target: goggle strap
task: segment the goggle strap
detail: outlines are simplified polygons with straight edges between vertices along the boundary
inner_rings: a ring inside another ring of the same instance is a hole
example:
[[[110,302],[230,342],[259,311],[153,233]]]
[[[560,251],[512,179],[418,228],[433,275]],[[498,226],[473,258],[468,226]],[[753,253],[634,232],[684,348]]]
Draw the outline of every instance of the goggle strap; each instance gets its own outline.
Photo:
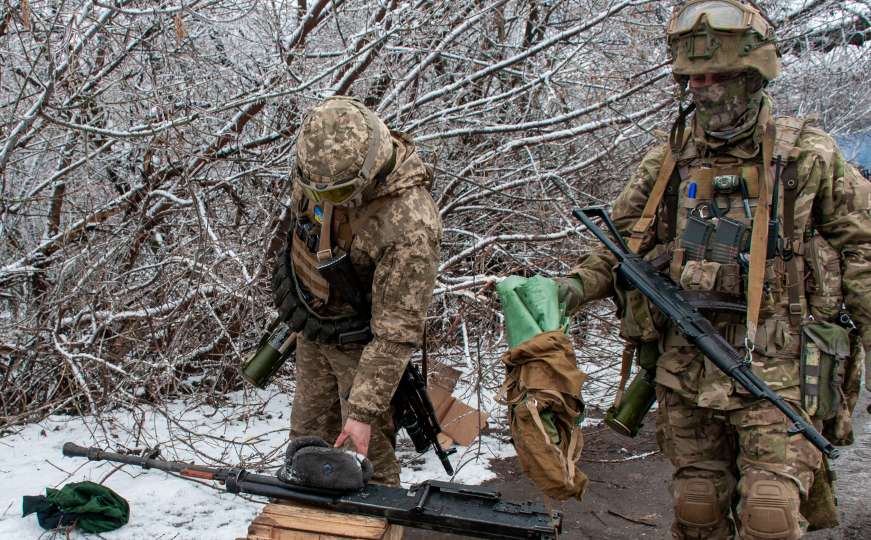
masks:
[[[366,180],[370,180],[374,177],[375,171],[373,171],[381,141],[381,134],[377,120],[371,112],[356,100],[350,101],[364,116],[371,133],[366,157],[360,171],[360,176]]]

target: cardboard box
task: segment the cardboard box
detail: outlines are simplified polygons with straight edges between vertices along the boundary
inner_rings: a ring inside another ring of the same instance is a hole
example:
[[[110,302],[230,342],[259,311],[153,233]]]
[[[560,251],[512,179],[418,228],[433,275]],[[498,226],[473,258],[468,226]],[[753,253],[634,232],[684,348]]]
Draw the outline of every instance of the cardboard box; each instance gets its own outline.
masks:
[[[427,389],[435,411],[436,416],[442,429],[443,435],[460,445],[466,446],[472,443],[480,434],[481,430],[487,427],[488,414],[471,407],[453,397],[452,393],[461,374],[458,370],[434,361],[429,367]]]

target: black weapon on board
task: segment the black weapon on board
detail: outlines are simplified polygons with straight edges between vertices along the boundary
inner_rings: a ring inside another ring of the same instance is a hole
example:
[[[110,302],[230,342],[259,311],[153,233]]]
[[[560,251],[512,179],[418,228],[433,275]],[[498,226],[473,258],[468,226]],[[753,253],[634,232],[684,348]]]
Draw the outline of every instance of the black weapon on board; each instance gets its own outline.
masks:
[[[67,441],[63,447],[63,455],[70,457],[85,457],[92,461],[106,461],[139,466],[144,469],[156,469],[177,474],[186,479],[208,480],[220,482],[229,493],[243,493],[305,504],[339,512],[383,518],[389,522],[399,525],[482,538],[507,539],[555,540],[561,530],[561,513],[546,511],[541,504],[530,502],[516,503],[502,500],[499,492],[490,488],[437,481],[426,481],[406,489],[371,484],[358,492],[339,492],[288,484],[273,476],[258,474],[239,468],[217,468],[144,456],[110,452],[94,447],[87,448]]]
[[[579,220],[614,254],[618,263],[616,270],[618,280],[636,289],[647,298],[669,318],[681,334],[707,357],[716,367],[743,387],[754,397],[768,401],[781,411],[793,424],[789,431],[790,434],[801,434],[830,459],[836,458],[839,452],[831,443],[752,371],[750,362],[724,338],[704,315],[684,298],[682,289],[667,276],[657,271],[652,265],[630,250],[604,207],[595,206],[582,209],[574,209],[572,213]],[[609,238],[608,234],[592,220],[596,217],[601,218],[615,239]]]

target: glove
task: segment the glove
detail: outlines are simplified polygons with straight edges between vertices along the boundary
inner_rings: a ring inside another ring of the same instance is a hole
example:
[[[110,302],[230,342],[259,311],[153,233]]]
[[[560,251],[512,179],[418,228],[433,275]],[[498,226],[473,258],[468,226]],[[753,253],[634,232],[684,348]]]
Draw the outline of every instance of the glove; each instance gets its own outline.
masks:
[[[292,439],[288,445],[286,452],[285,464],[277,472],[278,479],[289,484],[338,491],[358,491],[364,488],[373,475],[373,467],[370,461],[356,453],[333,447],[319,437],[308,436]]]
[[[565,314],[570,315],[579,309],[583,302],[583,286],[580,278],[576,275],[560,277],[553,278],[558,285],[558,297],[560,304],[565,305]]]

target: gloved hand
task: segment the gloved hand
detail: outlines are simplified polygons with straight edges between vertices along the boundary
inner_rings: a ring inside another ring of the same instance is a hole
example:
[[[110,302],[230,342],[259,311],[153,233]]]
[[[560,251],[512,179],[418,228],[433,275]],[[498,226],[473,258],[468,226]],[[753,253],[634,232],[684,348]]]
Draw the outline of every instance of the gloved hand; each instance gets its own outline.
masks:
[[[287,447],[285,463],[276,474],[279,480],[291,484],[309,487],[341,491],[352,491],[361,490],[372,477],[373,467],[370,461],[361,455],[338,448],[334,448],[321,438],[308,436],[292,439]]]
[[[568,316],[574,313],[581,307],[583,300],[583,286],[580,278],[575,275],[570,276],[562,276],[553,278],[559,286],[558,295],[560,304],[565,305],[565,312]]]

